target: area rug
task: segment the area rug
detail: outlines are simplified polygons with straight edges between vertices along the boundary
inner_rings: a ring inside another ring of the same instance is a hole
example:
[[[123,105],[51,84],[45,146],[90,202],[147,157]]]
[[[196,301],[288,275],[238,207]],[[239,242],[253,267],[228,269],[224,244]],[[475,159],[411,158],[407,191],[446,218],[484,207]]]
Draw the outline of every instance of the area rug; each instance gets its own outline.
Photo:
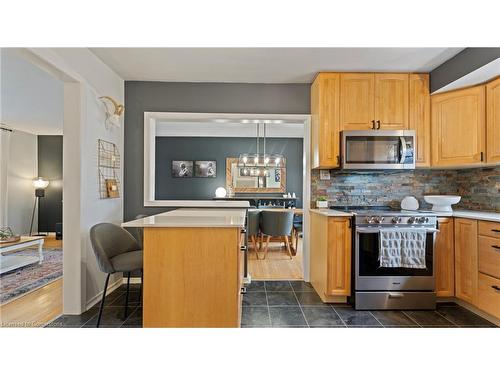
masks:
[[[63,266],[62,261],[62,249],[44,249],[43,253],[44,259],[42,264],[32,264],[0,275],[0,305],[11,301],[25,294],[35,290],[63,276],[62,271]],[[38,249],[32,248],[9,253],[9,255],[26,256],[38,256]]]

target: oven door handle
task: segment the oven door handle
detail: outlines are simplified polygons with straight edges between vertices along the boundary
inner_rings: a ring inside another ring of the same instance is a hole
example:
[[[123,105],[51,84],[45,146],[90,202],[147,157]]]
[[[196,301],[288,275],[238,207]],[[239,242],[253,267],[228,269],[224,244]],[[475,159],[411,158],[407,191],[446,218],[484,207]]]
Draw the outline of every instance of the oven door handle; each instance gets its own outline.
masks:
[[[389,292],[388,297],[391,298],[395,299],[404,298],[404,294],[403,293],[399,293]]]
[[[359,228],[360,227],[356,228],[356,230],[357,233],[379,233],[379,232],[381,228]],[[440,232],[440,230],[432,228],[426,228],[427,232],[430,233],[436,233]],[[402,229],[412,229],[406,227]],[[416,228],[419,229],[421,228]]]

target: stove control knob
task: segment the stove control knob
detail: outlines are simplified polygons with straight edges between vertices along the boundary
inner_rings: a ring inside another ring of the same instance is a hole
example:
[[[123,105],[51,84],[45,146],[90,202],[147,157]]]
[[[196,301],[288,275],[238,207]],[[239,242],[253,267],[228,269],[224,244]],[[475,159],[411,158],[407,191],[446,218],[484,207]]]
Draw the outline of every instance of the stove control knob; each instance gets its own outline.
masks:
[[[379,224],[383,222],[384,218],[379,216],[380,217],[375,217],[375,222]]]
[[[372,217],[367,217],[366,220],[367,223],[370,224],[374,224],[375,222],[375,217],[371,216]]]
[[[426,217],[419,217],[418,219],[418,223],[424,224],[422,223],[426,223],[430,220]]]
[[[397,224],[399,224],[401,221],[401,217],[393,217],[392,219],[392,223]]]
[[[412,224],[415,223],[416,219],[415,217],[408,217],[407,222],[408,224]]]

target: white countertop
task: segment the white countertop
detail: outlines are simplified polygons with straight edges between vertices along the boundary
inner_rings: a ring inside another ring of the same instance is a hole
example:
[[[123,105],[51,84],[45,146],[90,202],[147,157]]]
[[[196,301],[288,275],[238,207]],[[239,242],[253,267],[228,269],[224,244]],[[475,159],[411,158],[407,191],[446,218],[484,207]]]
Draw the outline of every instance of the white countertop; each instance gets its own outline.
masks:
[[[441,212],[427,211],[434,213],[439,217],[454,217],[481,220],[489,221],[500,222],[500,213],[494,212],[483,211],[465,210],[455,210],[451,212]],[[352,213],[334,210],[328,209],[310,209],[310,212],[312,212],[326,216],[339,217],[352,216]]]
[[[339,217],[348,217],[353,216],[353,213],[341,211],[329,209],[310,209],[309,211],[313,213],[319,214],[324,216]]]
[[[465,210],[455,210],[451,212],[436,212],[438,217],[451,217],[464,218],[480,220],[500,222],[500,213],[494,212],[483,211]]]
[[[123,223],[121,227],[244,227],[245,223],[246,210],[239,208],[232,209],[208,208],[183,208]]]

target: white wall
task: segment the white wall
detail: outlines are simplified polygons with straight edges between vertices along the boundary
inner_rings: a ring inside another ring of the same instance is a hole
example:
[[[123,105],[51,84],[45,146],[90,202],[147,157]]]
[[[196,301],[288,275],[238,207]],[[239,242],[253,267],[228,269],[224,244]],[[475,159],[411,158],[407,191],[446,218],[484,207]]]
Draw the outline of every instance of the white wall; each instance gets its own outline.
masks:
[[[63,128],[63,83],[28,60],[24,58],[22,52],[16,49],[3,49],[1,56],[1,67],[2,81],[1,85],[2,103],[2,122],[6,123],[13,128],[29,133],[47,135],[61,135]]]
[[[98,268],[89,238],[89,229],[95,224],[101,222],[121,223],[123,218],[123,199],[99,199],[97,160],[97,143],[99,138],[115,143],[123,156],[123,128],[108,130],[104,127],[105,114],[103,105],[97,97],[104,95],[111,96],[119,102],[124,103],[124,81],[106,65],[86,48],[68,48],[56,49],[36,48],[29,51],[49,65],[48,69],[55,68],[62,73],[61,77],[66,80],[64,94],[65,103],[64,124],[63,218],[64,236],[64,314],[78,314],[100,297],[104,285],[105,275]],[[110,282],[119,281],[122,275],[118,274]],[[123,170],[120,170],[120,180],[123,180]]]
[[[7,222],[16,234],[25,234],[29,233],[31,219],[34,200],[34,189],[32,183],[37,174],[37,136],[33,134],[15,130],[11,133],[10,156],[8,170],[7,194],[8,194]],[[37,232],[37,210],[34,219],[33,231]]]

